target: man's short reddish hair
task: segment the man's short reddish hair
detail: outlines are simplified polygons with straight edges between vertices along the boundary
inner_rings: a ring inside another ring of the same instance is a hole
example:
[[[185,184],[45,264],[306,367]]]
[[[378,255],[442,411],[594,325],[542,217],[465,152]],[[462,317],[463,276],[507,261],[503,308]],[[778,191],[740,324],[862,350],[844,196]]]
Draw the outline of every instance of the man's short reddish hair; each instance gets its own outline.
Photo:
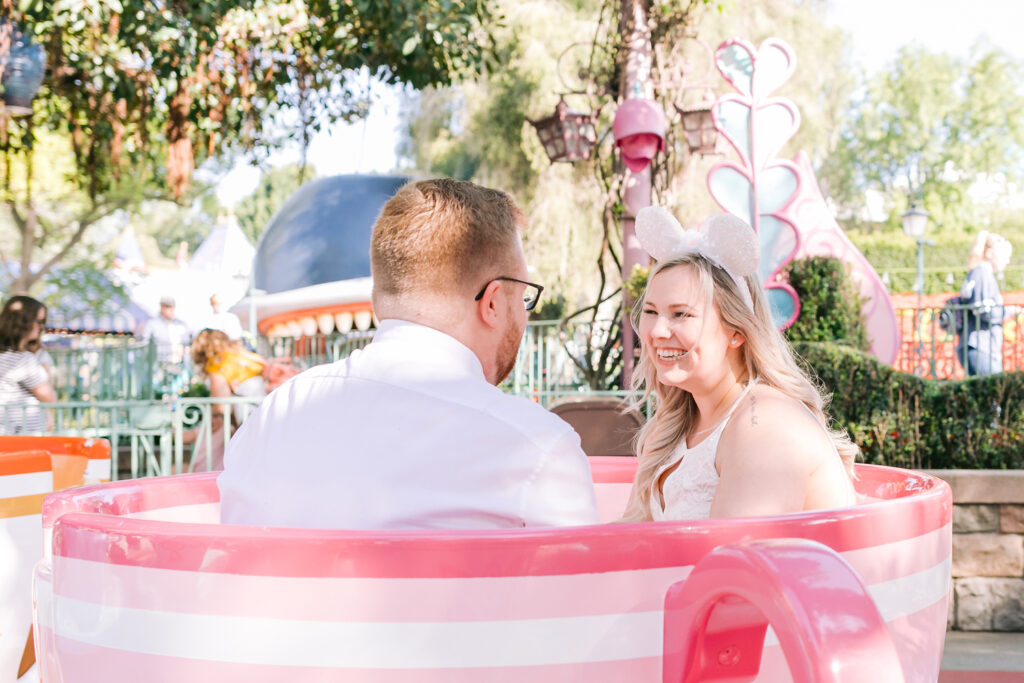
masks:
[[[468,182],[440,178],[410,183],[401,188],[384,206],[373,228],[370,251],[375,302],[379,296],[396,297],[418,292],[441,294],[474,293],[491,277],[496,277],[513,264],[525,218],[509,194]]]

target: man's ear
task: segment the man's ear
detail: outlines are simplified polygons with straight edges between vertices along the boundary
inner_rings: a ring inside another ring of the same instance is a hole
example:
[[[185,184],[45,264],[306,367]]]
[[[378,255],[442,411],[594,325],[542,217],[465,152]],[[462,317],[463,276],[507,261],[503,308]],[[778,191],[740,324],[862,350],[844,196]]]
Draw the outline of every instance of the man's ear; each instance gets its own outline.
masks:
[[[476,312],[482,323],[491,328],[497,328],[501,321],[499,302],[495,300],[502,283],[498,280],[494,280],[488,284],[484,291],[483,296],[476,302]]]

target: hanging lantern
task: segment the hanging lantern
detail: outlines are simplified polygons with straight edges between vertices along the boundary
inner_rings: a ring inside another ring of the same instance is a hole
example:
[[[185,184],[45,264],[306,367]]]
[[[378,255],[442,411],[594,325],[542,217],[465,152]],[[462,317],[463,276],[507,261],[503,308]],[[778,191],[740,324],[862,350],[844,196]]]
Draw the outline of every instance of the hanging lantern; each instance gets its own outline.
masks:
[[[596,141],[596,133],[591,115],[569,109],[564,99],[560,98],[554,114],[536,121],[528,119],[537,131],[539,137],[551,162],[565,161],[570,162],[589,159],[592,148]]]
[[[632,98],[624,101],[617,109],[613,123],[613,135],[623,161],[628,168],[635,173],[641,172],[646,168],[657,153],[663,150],[667,124],[663,110],[655,101],[644,98]]]
[[[32,102],[42,82],[45,72],[45,52],[43,46],[32,43],[30,37],[19,30],[16,25],[10,25],[9,30],[10,47],[7,55],[0,57],[0,83],[3,87],[2,97],[7,112],[12,116],[29,116],[32,112]]]
[[[691,108],[682,108],[675,104],[676,111],[680,114],[684,136],[691,154],[698,153],[702,155],[717,153],[717,133],[712,116],[710,104],[702,104]]]

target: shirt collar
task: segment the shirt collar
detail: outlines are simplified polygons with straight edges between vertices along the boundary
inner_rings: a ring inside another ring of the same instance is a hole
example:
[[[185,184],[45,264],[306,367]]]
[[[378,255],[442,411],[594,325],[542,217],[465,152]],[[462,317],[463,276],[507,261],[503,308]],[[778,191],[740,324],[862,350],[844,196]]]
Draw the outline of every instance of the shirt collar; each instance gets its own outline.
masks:
[[[440,361],[466,373],[485,380],[482,365],[474,352],[461,342],[450,335],[428,326],[397,319],[386,319],[381,321],[374,335],[373,343],[396,343],[416,346],[419,353],[429,354],[434,362]]]

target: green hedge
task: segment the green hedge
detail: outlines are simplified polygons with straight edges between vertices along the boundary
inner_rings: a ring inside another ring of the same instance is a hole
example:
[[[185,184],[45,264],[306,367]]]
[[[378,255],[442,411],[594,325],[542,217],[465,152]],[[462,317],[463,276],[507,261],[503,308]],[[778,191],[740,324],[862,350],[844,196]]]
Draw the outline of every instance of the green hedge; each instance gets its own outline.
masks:
[[[796,292],[800,301],[800,312],[796,322],[785,331],[789,341],[828,342],[832,341],[849,345],[862,350],[869,348],[865,322],[861,312],[863,302],[854,287],[843,262],[833,257],[811,257],[793,261],[785,270],[786,279]]]
[[[880,276],[889,273],[889,292],[913,292],[916,276],[917,246],[915,241],[901,233],[891,232],[863,233],[853,231],[846,233]],[[924,246],[925,294],[959,290],[966,275],[966,265],[967,257],[976,237],[975,233],[960,232],[956,233],[943,233],[927,236],[936,246]],[[1014,247],[1014,258],[1005,273],[1003,289],[1010,291],[1024,288],[1024,251],[1024,233],[1003,231]],[[952,274],[952,285],[948,282]]]
[[[1024,372],[1005,373],[956,381],[925,380],[893,369],[868,354],[837,344],[801,342],[792,345],[804,364],[833,397],[829,411],[839,427],[844,427],[861,448],[863,462],[913,468],[1015,469],[1024,466]]]

